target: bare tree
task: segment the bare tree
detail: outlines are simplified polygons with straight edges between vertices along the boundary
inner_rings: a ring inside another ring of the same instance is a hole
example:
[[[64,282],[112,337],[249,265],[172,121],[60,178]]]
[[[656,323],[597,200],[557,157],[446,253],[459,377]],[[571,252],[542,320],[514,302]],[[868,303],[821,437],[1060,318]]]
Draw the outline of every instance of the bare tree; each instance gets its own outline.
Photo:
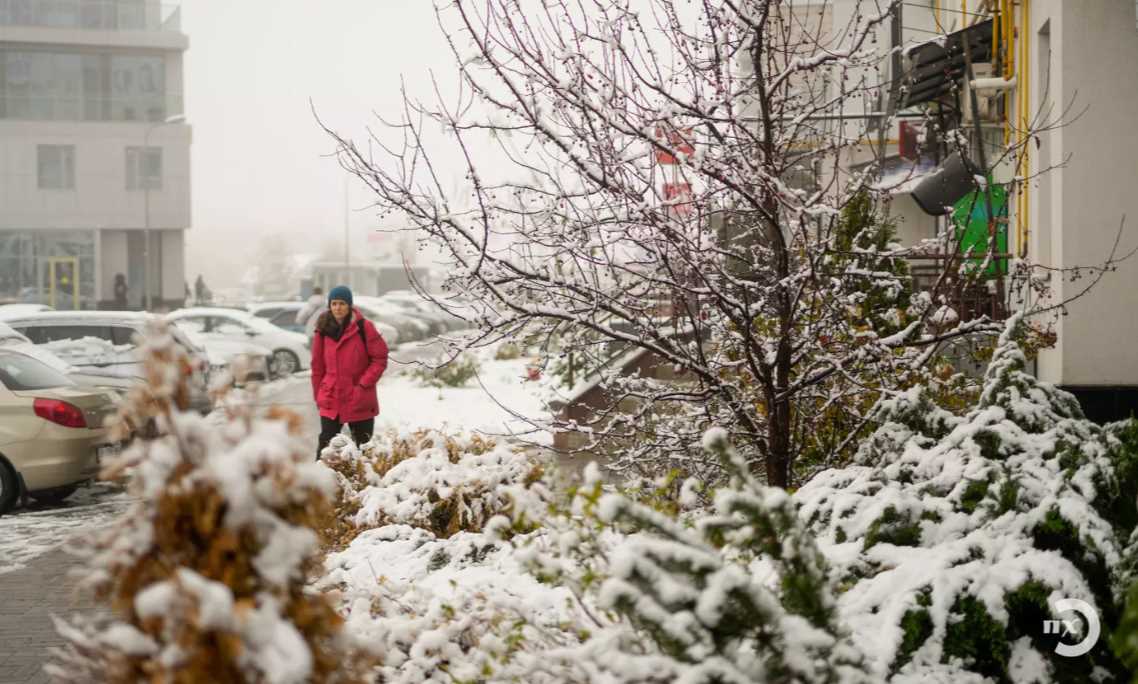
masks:
[[[808,465],[796,462],[807,452],[835,457],[848,451],[878,393],[931,379],[930,365],[948,341],[996,332],[1000,324],[985,317],[952,320],[938,304],[938,293],[912,294],[902,260],[911,253],[891,241],[872,205],[864,206],[871,177],[848,172],[846,150],[873,141],[865,126],[844,117],[879,101],[883,85],[878,35],[898,1],[857,2],[846,21],[832,7],[773,0],[545,0],[453,0],[439,14],[465,87],[455,102],[422,103],[406,97],[403,120],[392,123],[364,149],[339,136],[341,163],[371,187],[381,210],[401,215],[422,240],[441,247],[454,261],[447,288],[476,298],[481,334],[466,344],[479,345],[525,333],[557,341],[606,385],[615,405],[586,425],[595,437],[623,439],[626,447],[612,466],[652,470],[676,464],[695,472],[716,468],[692,448],[709,424],[725,425],[748,462],[773,485],[790,486]],[[641,350],[681,373],[678,382],[624,376],[604,364],[627,350]],[[454,168],[442,168],[432,150],[440,126],[450,150],[458,152],[471,191],[464,198],[445,191]],[[489,139],[497,144],[498,162],[485,162],[481,147]]]

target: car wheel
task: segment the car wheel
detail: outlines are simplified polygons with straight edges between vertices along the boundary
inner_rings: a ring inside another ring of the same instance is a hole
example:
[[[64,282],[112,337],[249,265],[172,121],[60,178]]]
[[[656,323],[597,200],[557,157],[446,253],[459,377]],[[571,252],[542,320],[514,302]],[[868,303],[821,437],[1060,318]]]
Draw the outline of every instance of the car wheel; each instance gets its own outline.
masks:
[[[296,372],[300,366],[298,357],[290,351],[281,349],[273,352],[270,361],[270,372],[273,377],[283,377],[288,376]]]
[[[0,516],[13,508],[18,500],[19,492],[18,480],[14,471],[2,457],[0,457]]]
[[[30,492],[29,496],[36,501],[40,503],[51,504],[58,504],[62,502],[77,490],[77,485],[72,485],[35,492]]]

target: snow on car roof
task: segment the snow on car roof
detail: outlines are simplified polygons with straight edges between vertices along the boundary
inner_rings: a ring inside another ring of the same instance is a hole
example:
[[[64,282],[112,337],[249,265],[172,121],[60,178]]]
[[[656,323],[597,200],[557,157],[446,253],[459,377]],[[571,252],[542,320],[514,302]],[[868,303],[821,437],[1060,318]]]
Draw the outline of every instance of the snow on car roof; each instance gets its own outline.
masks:
[[[231,316],[239,318],[245,318],[253,315],[244,309],[240,309],[219,307],[191,307],[177,310],[167,314],[167,318],[172,320],[192,316],[206,316],[210,315],[225,316]]]
[[[298,309],[304,306],[306,302],[290,301],[268,301],[264,302],[259,302],[249,305],[248,310],[253,313],[262,310],[272,308],[294,308]]]
[[[91,323],[96,322],[123,322],[133,324],[144,323],[155,318],[153,314],[146,312],[100,311],[44,311],[40,312],[26,312],[18,316],[7,316],[2,319],[10,325],[37,322],[71,322],[78,321]]]

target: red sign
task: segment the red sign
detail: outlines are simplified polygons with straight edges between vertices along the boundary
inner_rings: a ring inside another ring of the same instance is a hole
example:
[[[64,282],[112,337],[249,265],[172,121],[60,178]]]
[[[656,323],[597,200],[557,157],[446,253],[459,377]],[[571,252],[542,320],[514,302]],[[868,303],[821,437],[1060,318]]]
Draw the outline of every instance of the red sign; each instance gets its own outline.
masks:
[[[669,203],[669,209],[673,216],[686,216],[691,214],[692,210],[691,202],[692,192],[690,183],[663,183],[663,193],[665,201]]]
[[[662,144],[683,155],[690,155],[694,153],[694,147],[689,141],[692,135],[691,127],[680,130],[667,129],[663,126],[657,126],[655,130],[655,136]],[[657,163],[664,165],[673,165],[679,163],[674,155],[664,150],[656,149],[655,156]]]

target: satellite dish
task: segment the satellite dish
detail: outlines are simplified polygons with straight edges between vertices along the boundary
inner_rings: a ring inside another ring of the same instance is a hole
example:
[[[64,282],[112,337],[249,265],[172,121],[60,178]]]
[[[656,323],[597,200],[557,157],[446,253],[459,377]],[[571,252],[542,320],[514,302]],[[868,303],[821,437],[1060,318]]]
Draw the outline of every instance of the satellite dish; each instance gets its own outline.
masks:
[[[911,193],[914,200],[923,211],[931,215],[945,215],[951,213],[956,202],[969,193],[975,191],[979,187],[976,181],[977,171],[974,165],[966,158],[958,152],[949,155],[938,169],[921,180]]]

